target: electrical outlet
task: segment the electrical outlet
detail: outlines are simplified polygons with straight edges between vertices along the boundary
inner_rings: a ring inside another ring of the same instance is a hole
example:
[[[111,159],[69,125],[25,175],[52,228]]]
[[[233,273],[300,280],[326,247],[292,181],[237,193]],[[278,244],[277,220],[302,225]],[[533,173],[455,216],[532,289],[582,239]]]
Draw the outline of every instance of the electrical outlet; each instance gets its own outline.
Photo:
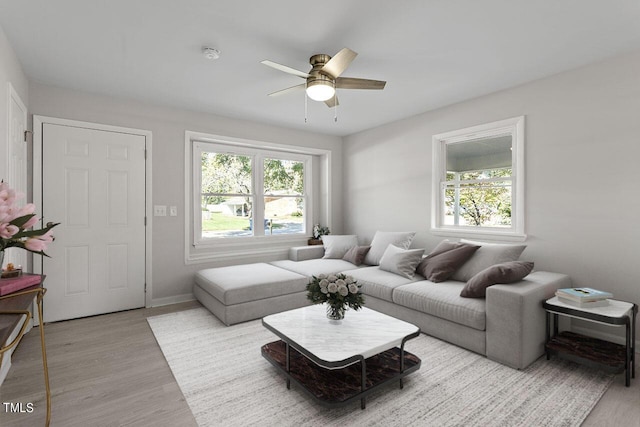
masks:
[[[154,216],[166,216],[166,205],[155,205],[154,208]]]
[[[178,212],[177,211],[177,206],[170,206],[170,216],[177,216]]]

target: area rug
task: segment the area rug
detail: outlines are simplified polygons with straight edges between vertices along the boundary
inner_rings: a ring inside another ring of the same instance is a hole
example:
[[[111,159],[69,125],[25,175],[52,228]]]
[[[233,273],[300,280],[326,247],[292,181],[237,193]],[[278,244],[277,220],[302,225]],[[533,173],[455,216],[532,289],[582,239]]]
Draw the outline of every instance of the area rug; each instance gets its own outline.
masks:
[[[406,377],[404,389],[400,390],[396,383],[369,395],[365,411],[356,402],[339,409],[328,409],[314,402],[293,385],[287,391],[284,379],[273,366],[261,356],[261,346],[278,338],[265,329],[258,320],[227,327],[203,307],[190,310],[147,318],[151,328],[199,426],[272,426],[409,426],[579,426],[613,381],[613,376],[558,359],[546,360],[542,358],[525,370],[518,371],[466,350],[423,334],[407,343],[405,348],[422,359],[421,369]]]

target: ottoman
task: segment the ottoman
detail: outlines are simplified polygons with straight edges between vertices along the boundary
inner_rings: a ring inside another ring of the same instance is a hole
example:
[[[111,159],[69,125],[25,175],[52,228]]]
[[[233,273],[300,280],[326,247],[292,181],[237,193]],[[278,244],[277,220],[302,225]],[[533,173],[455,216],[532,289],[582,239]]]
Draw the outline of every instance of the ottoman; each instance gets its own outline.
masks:
[[[230,325],[250,320],[261,318],[267,315],[304,306],[309,304],[306,295],[306,285],[310,282],[306,276],[265,263],[250,264],[207,269],[198,271],[195,276],[194,295],[198,300],[226,325]]]

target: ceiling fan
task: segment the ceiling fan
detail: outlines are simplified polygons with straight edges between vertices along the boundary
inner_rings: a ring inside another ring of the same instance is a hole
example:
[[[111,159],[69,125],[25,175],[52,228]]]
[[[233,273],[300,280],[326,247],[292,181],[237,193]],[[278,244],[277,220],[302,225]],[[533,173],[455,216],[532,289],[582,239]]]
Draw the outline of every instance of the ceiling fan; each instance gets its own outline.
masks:
[[[359,89],[380,90],[384,89],[386,82],[382,81],[347,77],[340,77],[357,55],[357,53],[347,48],[343,48],[333,57],[326,54],[316,54],[310,57],[309,61],[312,67],[308,73],[268,60],[261,61],[261,63],[278,70],[306,79],[305,83],[271,93],[268,96],[276,96],[304,89],[311,100],[324,101],[328,107],[334,107],[339,104],[336,94],[336,88],[347,89]]]

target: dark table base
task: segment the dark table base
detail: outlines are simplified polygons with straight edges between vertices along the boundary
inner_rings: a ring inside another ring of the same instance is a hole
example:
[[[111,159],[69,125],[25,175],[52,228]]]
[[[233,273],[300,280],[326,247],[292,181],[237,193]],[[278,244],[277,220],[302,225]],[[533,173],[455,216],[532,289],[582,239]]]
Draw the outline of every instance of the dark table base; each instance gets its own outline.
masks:
[[[361,388],[361,363],[355,363],[344,368],[336,369],[328,369],[321,367],[291,347],[290,352],[290,373],[286,372],[286,344],[282,341],[276,341],[262,346],[262,355],[272,364],[281,370],[286,376],[299,385],[318,402],[329,407],[338,407],[363,398],[381,386],[394,381],[398,381],[403,377],[419,369],[421,362],[420,358],[404,350],[404,371],[400,373],[400,356],[401,350],[397,347],[366,359],[366,386],[363,392]]]
[[[547,351],[569,360],[587,365],[592,367],[596,367],[608,372],[616,373],[623,372],[625,368],[626,347],[625,346],[567,331],[563,331],[552,338],[546,345]]]

